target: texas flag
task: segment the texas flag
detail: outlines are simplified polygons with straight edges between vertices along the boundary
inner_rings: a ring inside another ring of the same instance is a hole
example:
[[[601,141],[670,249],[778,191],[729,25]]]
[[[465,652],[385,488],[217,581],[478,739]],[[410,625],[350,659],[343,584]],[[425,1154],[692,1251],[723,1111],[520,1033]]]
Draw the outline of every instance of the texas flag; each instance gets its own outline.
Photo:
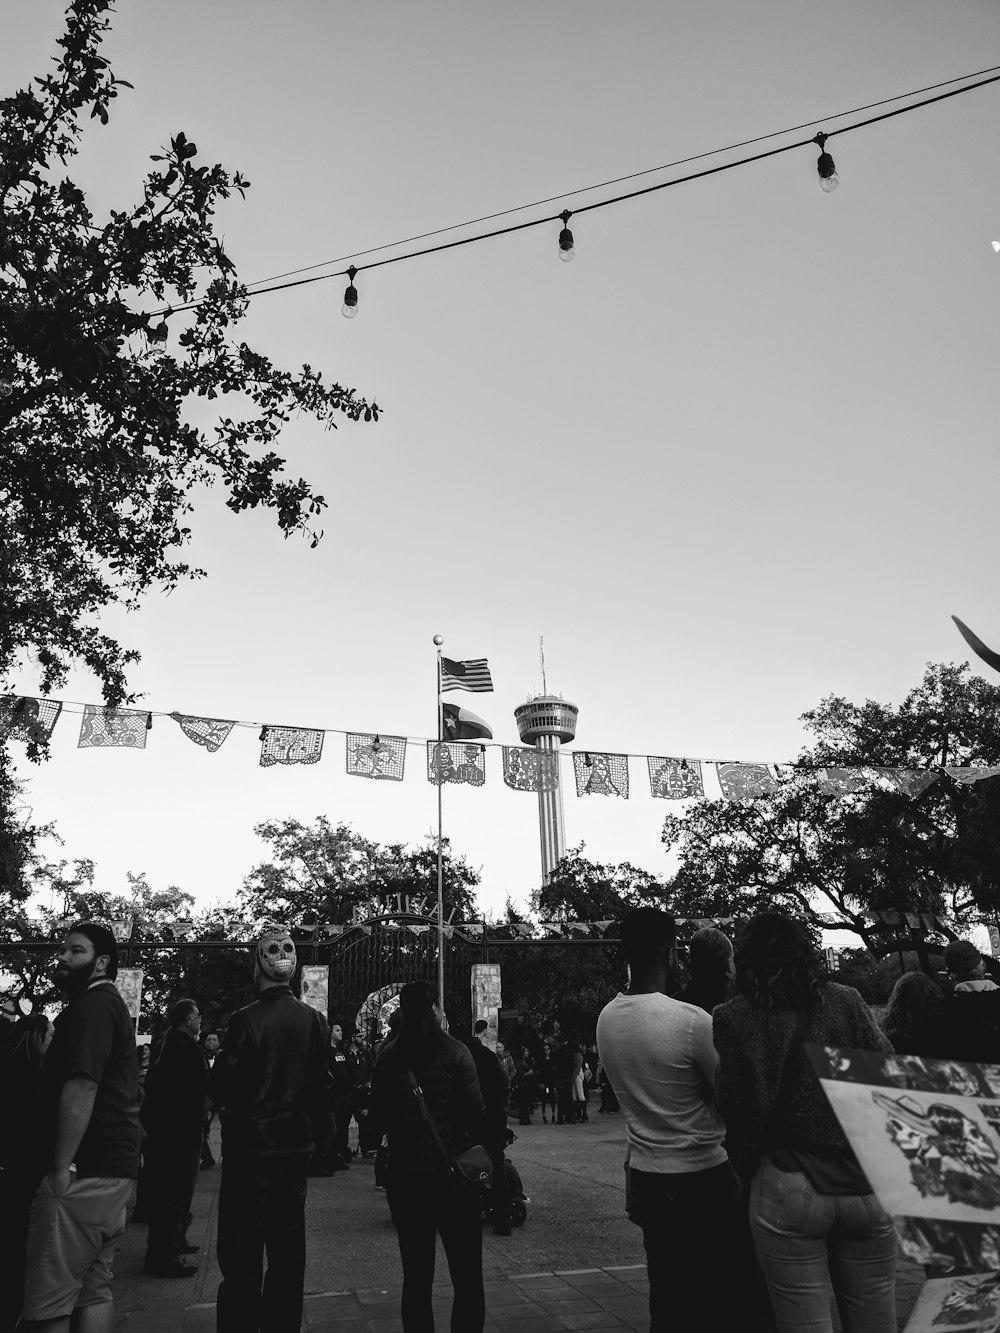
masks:
[[[443,738],[452,741],[477,740],[490,740],[494,737],[492,730],[484,720],[471,711],[444,701],[442,705],[443,719]]]

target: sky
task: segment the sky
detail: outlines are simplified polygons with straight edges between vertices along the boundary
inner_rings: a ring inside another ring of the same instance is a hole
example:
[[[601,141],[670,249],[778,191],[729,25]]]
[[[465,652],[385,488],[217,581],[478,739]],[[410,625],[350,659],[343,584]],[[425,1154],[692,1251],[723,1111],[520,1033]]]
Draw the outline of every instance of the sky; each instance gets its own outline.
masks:
[[[643,755],[774,761],[792,759],[807,741],[799,716],[829,694],[898,703],[931,662],[967,660],[950,614],[1000,645],[995,508],[1000,304],[1000,176],[996,149],[1000,83],[830,140],[841,186],[820,191],[813,146],[574,217],[575,262],[558,262],[558,222],[358,274],[359,316],[341,318],[342,276],[253,300],[239,335],[289,370],[306,363],[380,403],[382,420],[329,433],[292,421],[281,442],[293,475],[307,476],[330,501],[321,546],[283,539],[266,514],[230,515],[219,492],[199,495],[189,556],[209,577],[102,622],[143,655],[131,678],[145,708],[248,721],[212,756],[190,743],[169,718],[156,718],[145,751],[78,749],[79,709],[64,711],[46,765],[20,764],[34,818],[56,823],[51,859],[93,858],[99,890],[124,892],[128,871],[191,892],[199,905],[229,901],[268,850],[253,828],[264,819],[329,817],[381,842],[419,844],[437,829],[436,794],[414,743],[401,784],[347,775],[342,731],[425,738],[435,729],[435,634],[451,658],[488,657],[496,693],[447,696],[487,718],[498,742],[517,744],[513,708],[542,688],[538,641],[544,636],[547,685],[580,707],[576,749],[632,754],[630,800],[576,795],[564,765],[566,838],[594,860],[671,871],[659,834],[672,805],[650,796]],[[253,187],[219,211],[219,229],[242,278],[250,282],[329,261],[332,272],[377,246],[563,196],[452,235],[554,214],[865,118],[838,114],[1000,64],[1000,10],[992,0],[815,3],[811,0],[445,3],[225,0],[122,0],[105,50],[124,89],[109,128],[94,123],[70,171],[98,216],[133,203],[150,155],[182,129],[205,160],[243,172]],[[499,749],[489,749],[485,788],[444,790],[444,833],[482,876],[479,904],[487,915],[526,904],[540,879],[536,797],[503,786]],[[46,0],[6,0],[0,83],[5,95],[47,68],[63,8]],[[330,728],[318,765],[260,768],[258,730],[265,723]],[[96,679],[79,670],[59,696],[76,704],[101,702]],[[666,165],[793,127],[796,131],[686,167]],[[10,687],[32,694],[38,679],[29,662]]]

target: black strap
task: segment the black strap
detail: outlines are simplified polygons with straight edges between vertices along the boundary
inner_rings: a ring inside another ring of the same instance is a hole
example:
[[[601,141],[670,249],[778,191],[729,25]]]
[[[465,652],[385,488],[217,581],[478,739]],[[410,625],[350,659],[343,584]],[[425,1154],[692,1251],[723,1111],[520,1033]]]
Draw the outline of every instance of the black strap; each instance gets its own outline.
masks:
[[[413,1070],[408,1070],[408,1077],[419,1105],[421,1113],[431,1132],[435,1141],[443,1156],[446,1164],[450,1164],[452,1158],[446,1149],[424,1099],[422,1089],[417,1081]]]

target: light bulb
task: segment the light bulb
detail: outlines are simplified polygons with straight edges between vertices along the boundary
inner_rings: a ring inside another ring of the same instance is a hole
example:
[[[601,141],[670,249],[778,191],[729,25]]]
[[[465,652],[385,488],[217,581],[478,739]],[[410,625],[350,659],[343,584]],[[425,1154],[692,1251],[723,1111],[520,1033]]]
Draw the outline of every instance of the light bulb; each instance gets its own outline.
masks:
[[[568,227],[564,227],[560,232],[558,241],[559,249],[559,258],[564,262],[572,262],[575,257],[575,253],[573,233]]]
[[[820,188],[826,193],[832,193],[840,183],[833,158],[829,153],[822,151],[817,161],[817,171],[819,176]]]
[[[356,287],[351,283],[346,289],[344,295],[344,300],[342,308],[342,313],[345,318],[352,319],[356,317],[358,312],[358,293]]]
[[[992,249],[996,253],[1000,252],[1000,241],[995,240],[991,242]]]

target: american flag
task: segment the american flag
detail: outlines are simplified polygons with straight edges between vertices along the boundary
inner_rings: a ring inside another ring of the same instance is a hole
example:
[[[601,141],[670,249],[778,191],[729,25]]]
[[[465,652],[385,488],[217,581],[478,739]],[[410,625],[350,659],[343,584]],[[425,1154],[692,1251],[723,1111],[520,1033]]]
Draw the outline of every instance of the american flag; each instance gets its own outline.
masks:
[[[493,692],[493,686],[488,666],[487,659],[474,659],[466,661],[455,661],[446,657],[441,657],[441,688],[442,692],[458,689],[474,692]]]

